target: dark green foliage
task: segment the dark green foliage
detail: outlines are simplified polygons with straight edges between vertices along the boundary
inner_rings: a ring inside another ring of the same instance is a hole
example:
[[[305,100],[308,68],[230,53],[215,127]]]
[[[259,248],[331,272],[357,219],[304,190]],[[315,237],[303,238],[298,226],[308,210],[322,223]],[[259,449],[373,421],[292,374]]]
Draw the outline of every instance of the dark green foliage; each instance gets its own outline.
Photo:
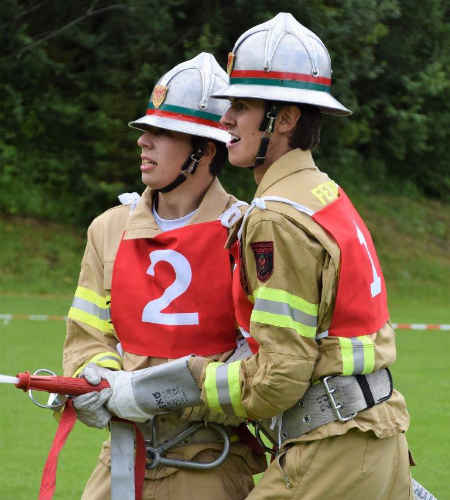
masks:
[[[242,32],[282,11],[289,12],[324,39],[332,57],[334,73],[333,93],[355,113],[348,119],[325,118],[321,146],[317,153],[318,164],[343,185],[370,191],[387,189],[447,199],[450,185],[447,147],[450,124],[450,10],[442,0],[425,0],[419,3],[412,0],[316,0],[308,2],[280,0],[236,0],[227,2],[182,0],[79,0],[75,2],[24,0],[3,0],[0,4],[0,88],[2,103],[0,110],[0,211],[9,214],[22,214],[86,224],[99,212],[115,203],[117,194],[124,191],[140,190],[136,140],[139,133],[127,128],[127,122],[143,114],[154,83],[170,67],[202,51],[213,52],[224,67],[228,52]],[[222,177],[225,185],[241,198],[250,199],[254,191],[252,175],[229,166]]]

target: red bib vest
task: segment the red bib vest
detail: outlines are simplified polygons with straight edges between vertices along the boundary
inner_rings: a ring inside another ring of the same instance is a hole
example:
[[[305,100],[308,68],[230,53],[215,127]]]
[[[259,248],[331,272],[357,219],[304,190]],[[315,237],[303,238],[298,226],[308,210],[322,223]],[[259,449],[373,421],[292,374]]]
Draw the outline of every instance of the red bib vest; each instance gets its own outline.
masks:
[[[253,303],[249,299],[242,285],[241,277],[242,267],[241,245],[237,239],[232,246],[231,251],[234,258],[235,264],[233,272],[233,277],[232,292],[236,321],[241,332],[248,344],[252,352],[256,353],[258,349],[258,343],[250,335],[250,319],[253,307]]]
[[[343,190],[339,187],[339,197],[334,201],[313,215],[313,219],[325,229],[336,241],[340,249],[341,256],[339,277],[336,300],[331,324],[328,333],[333,336],[350,337],[372,334],[381,328],[389,318],[387,303],[387,296],[384,278],[375,248],[370,234],[364,222]]]
[[[205,356],[227,351],[235,347],[236,333],[231,287],[230,254],[224,247],[228,232],[219,221],[190,225],[162,233],[152,238],[122,239],[114,264],[111,294],[111,318],[124,350],[135,354],[174,359],[191,353]]]
[[[328,336],[354,337],[374,333],[382,327],[388,319],[387,297],[384,279],[381,268],[371,236],[365,224],[343,190],[339,188],[339,196],[335,201],[313,214],[312,218],[330,234],[339,246],[341,255],[339,279],[334,310]],[[233,254],[236,260],[236,264],[233,274],[233,298],[238,324],[246,337],[253,352],[257,350],[257,342],[249,336],[251,314],[253,306],[242,286],[240,272],[241,264],[240,245],[237,241],[233,247]]]

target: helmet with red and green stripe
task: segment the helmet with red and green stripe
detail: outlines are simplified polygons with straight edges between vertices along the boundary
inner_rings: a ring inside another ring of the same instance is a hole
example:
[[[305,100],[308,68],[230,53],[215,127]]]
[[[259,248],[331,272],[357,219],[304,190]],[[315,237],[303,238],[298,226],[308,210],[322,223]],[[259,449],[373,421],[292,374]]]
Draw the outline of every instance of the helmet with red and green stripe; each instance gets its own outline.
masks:
[[[229,85],[213,94],[217,98],[256,98],[271,101],[278,101],[318,106],[323,113],[338,115],[349,115],[350,111],[331,95],[331,60],[327,49],[317,35],[302,25],[289,13],[279,13],[274,18],[243,33],[236,42],[228,60]]]
[[[228,103],[211,98],[211,94],[226,86],[228,82],[227,74],[220,66],[212,54],[206,53],[201,53],[195,57],[176,66],[161,77],[153,89],[145,115],[138,119],[129,123],[130,127],[145,131],[147,127],[151,126],[184,133],[216,140],[226,143],[230,140],[230,136],[220,123],[220,119],[228,107]]]

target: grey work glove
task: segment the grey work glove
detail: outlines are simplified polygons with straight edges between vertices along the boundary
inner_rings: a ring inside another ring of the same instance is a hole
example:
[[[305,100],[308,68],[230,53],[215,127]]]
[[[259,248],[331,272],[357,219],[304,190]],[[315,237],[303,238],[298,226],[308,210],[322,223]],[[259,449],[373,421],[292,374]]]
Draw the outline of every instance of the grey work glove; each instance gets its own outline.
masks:
[[[102,377],[108,381],[112,390],[112,395],[107,401],[106,406],[111,413],[121,418],[137,422],[144,422],[154,415],[165,413],[169,411],[181,409],[188,406],[195,406],[201,403],[200,391],[188,367],[188,360],[190,355],[182,358],[149,368],[133,371],[111,371],[100,368]]]
[[[73,405],[76,411],[78,419],[86,425],[90,427],[103,428],[107,426],[112,416],[106,407],[105,404],[112,395],[112,389],[106,388],[99,392],[95,391],[89,392],[73,398]],[[99,384],[103,376],[103,372],[111,371],[90,363],[83,370],[80,375],[90,384],[94,386]]]

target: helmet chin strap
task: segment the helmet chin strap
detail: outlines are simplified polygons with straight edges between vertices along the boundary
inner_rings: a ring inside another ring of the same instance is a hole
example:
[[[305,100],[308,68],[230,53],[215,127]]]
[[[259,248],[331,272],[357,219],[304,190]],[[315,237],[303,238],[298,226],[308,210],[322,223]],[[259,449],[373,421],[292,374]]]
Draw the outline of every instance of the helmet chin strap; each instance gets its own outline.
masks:
[[[279,106],[277,103],[269,101],[265,101],[264,117],[259,128],[259,130],[264,132],[263,136],[261,140],[258,152],[256,156],[255,163],[252,169],[258,167],[264,163],[269,143],[274,129],[275,121],[277,117],[279,110]]]
[[[181,168],[181,172],[180,173],[175,180],[166,186],[157,190],[159,192],[166,193],[171,191],[177,187],[181,184],[187,179],[188,175],[193,175],[197,168],[200,161],[204,154],[204,149],[203,145],[197,145],[192,152],[185,161]]]

